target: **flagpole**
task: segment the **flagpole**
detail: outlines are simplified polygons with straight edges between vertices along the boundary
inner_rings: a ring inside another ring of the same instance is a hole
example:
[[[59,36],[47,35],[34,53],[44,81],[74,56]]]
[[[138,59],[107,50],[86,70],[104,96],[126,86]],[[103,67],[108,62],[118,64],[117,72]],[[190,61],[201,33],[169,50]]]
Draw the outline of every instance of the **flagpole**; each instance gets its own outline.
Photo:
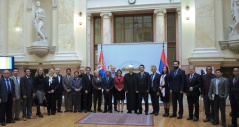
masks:
[[[163,50],[164,48],[164,41],[163,43]]]
[[[102,49],[102,42],[101,44],[101,51]]]

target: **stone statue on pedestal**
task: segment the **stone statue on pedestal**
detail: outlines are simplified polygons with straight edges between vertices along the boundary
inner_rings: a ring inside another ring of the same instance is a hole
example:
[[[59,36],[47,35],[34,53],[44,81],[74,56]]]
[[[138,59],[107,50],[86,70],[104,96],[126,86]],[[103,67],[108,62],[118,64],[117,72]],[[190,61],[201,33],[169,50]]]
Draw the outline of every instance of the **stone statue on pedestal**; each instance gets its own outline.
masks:
[[[239,0],[231,0],[231,11],[233,18],[233,19],[235,22],[234,24],[230,25],[229,25],[231,29],[231,33],[229,35],[229,40],[239,40]]]
[[[40,7],[40,3],[38,0],[36,3],[36,8],[37,6],[35,13],[34,25],[37,33],[38,35],[38,42],[46,42],[46,38],[42,31],[44,24],[45,13],[43,9],[41,8]]]

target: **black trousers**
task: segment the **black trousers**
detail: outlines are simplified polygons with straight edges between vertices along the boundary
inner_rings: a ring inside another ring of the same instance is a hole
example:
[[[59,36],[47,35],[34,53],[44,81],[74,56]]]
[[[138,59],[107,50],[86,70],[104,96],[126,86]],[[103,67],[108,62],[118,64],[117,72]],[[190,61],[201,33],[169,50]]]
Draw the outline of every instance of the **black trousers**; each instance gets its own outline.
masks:
[[[56,96],[57,106],[57,110],[60,111],[61,111],[62,101],[63,92],[58,92],[57,94],[56,92]]]
[[[94,93],[93,97],[94,95],[94,110],[96,110],[96,103],[98,100],[98,109],[101,109],[102,95],[102,91],[100,90],[94,90],[93,95]]]
[[[112,94],[114,98],[114,102],[113,100],[114,105],[114,109],[117,109],[117,105],[116,94],[117,91],[114,87],[113,90],[113,94]],[[118,108],[118,110],[119,110],[119,109]]]
[[[230,99],[232,111],[232,124],[235,126],[237,126],[237,117],[239,110],[239,99],[235,99],[234,97]]]
[[[55,114],[56,112],[56,94],[54,93],[46,93],[47,107],[48,113]]]
[[[84,108],[87,112],[87,110],[91,110],[92,104],[92,92],[88,92],[87,95],[84,91]]]
[[[209,99],[208,94],[204,94],[203,97],[203,99],[205,111],[206,118],[208,119],[212,118],[210,119],[214,119],[214,102],[213,101]]]
[[[197,118],[199,118],[199,96],[194,97],[189,95],[188,97],[187,95],[188,107],[189,113],[189,117],[193,118],[193,116]],[[193,113],[193,109],[194,111],[194,116]]]
[[[83,93],[81,95],[81,109],[79,110],[83,110],[84,108],[84,94],[83,90],[79,92]]]
[[[105,93],[107,92],[105,91],[103,92],[104,96],[104,102],[105,100],[104,105],[104,111],[112,111],[112,92]]]
[[[138,108],[140,113],[142,113],[142,98],[144,98],[145,106],[145,112],[148,112],[148,93],[146,92],[142,93],[138,93]]]
[[[158,113],[160,109],[159,108],[159,96],[157,96],[157,92],[154,92],[152,88],[151,88],[149,93],[151,98],[152,105],[153,109],[153,112]]]
[[[183,94],[172,92],[172,100],[173,110],[173,114],[177,114],[176,111],[177,113],[177,101],[179,104],[179,110],[178,114],[180,115],[183,115]]]
[[[81,108],[81,95],[83,95],[79,92],[80,93],[74,92],[72,95],[73,99],[73,103],[74,111],[78,111],[77,110],[79,111]]]
[[[22,100],[22,107],[23,117],[31,117],[32,115],[32,106],[33,98],[31,97],[27,97],[27,98]]]
[[[13,100],[11,94],[9,94],[8,97],[8,99],[6,103],[0,103],[0,122],[12,121],[13,120],[12,115],[12,110]],[[6,115],[6,120],[5,118]]]
[[[215,95],[214,100],[214,114],[215,112],[214,122],[220,123],[219,122],[219,110],[220,108],[221,115],[221,119],[222,123],[226,123],[225,109],[226,103],[224,98],[221,98],[217,95]]]

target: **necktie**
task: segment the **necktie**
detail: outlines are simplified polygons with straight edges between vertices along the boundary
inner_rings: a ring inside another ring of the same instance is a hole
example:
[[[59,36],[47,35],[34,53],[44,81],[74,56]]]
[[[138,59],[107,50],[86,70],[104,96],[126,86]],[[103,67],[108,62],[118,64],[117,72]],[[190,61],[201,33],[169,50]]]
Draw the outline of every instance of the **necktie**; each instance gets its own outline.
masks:
[[[109,81],[109,80],[108,76],[107,79],[107,85]]]
[[[16,76],[16,82],[18,86],[19,84],[19,82],[17,77]]]
[[[189,77],[190,83],[193,77],[192,73],[191,75],[190,73],[190,79]]]
[[[7,88],[8,86],[7,90],[10,92],[11,91],[11,87],[9,81],[9,79],[7,79]]]
[[[153,87],[154,74],[152,74],[151,77],[151,87]]]
[[[79,86],[78,82],[78,78],[76,78],[76,85],[77,89]]]
[[[29,78],[28,77],[28,81],[31,86],[31,79]]]
[[[234,79],[234,85],[236,85],[238,78],[236,76]]]
[[[177,74],[177,70],[174,71],[174,76],[178,75]]]
[[[89,80],[91,80],[90,75],[88,75]]]
[[[141,80],[143,77],[143,73],[141,73]]]

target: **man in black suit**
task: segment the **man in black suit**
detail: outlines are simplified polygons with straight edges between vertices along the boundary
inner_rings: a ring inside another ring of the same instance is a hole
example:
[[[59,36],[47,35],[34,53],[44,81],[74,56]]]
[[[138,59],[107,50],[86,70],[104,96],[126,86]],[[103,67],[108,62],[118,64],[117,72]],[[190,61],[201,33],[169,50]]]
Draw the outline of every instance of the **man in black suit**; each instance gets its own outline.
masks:
[[[93,76],[91,73],[90,75],[91,69],[90,67],[86,67],[86,74],[84,76],[83,82],[83,86],[84,102],[84,109],[86,114],[88,112],[86,111],[93,112],[91,109],[92,105],[92,88],[93,90],[92,82]]]
[[[138,107],[139,111],[138,114],[142,114],[142,98],[144,98],[145,106],[145,115],[148,115],[148,94],[150,89],[149,80],[150,80],[149,77],[149,73],[144,71],[145,68],[143,64],[142,63],[139,67],[140,72],[138,73],[137,74],[137,81],[136,86],[135,90],[136,88],[136,93],[138,93]]]
[[[118,111],[117,108],[117,101],[115,96],[117,96],[115,94],[117,90],[114,88],[112,92],[113,92],[114,100],[113,104],[114,102],[114,111]],[[115,76],[117,76],[117,73],[115,71],[116,69],[113,65],[111,68],[111,77],[114,79]]]
[[[183,94],[185,83],[185,71],[179,68],[179,66],[180,62],[178,61],[174,61],[174,70],[171,70],[170,73],[170,88],[172,92],[172,100],[173,110],[173,114],[169,117],[173,118],[171,117],[176,117],[177,107],[177,100],[179,104],[179,110],[177,119],[181,119],[183,114]]]
[[[189,120],[198,121],[199,117],[199,99],[200,93],[199,89],[201,86],[201,78],[199,74],[195,73],[195,67],[192,65],[189,66],[189,71],[190,73],[186,75],[186,89],[188,105],[189,115],[190,116],[186,119]],[[194,111],[194,118],[193,115],[193,109]]]
[[[229,92],[229,96],[231,104],[232,114],[232,124],[227,127],[238,127],[237,122],[237,115],[239,111],[239,80],[238,82],[239,78],[238,80],[239,76],[239,68],[235,68],[233,69],[233,73],[234,77],[230,80]]]
[[[63,92],[64,91],[62,79],[63,79],[62,75],[60,73],[60,68],[55,68],[55,72],[57,75],[57,77],[58,81],[57,79],[58,83],[57,81],[58,88],[57,86],[56,94],[57,108],[57,112],[63,113],[62,112],[61,108],[62,104],[62,100]]]
[[[202,84],[201,91],[203,99],[205,111],[206,120],[205,118],[204,121],[205,122],[211,121],[213,124],[214,120],[214,105],[212,100],[210,100],[209,96],[208,98],[208,93],[211,81],[214,78],[216,78],[216,75],[212,74],[212,68],[211,66],[207,66],[206,69],[207,74],[206,72],[206,74],[202,76]]]
[[[32,105],[33,99],[35,95],[35,92],[33,84],[33,80],[30,76],[31,72],[29,69],[26,69],[25,72],[26,75],[23,77],[21,77],[20,82],[21,95],[22,99],[23,120],[26,121],[26,118],[30,119],[34,119],[34,117],[32,117]]]
[[[13,79],[9,78],[11,74],[10,74],[9,70],[4,70],[3,73],[3,77],[0,81],[0,121],[2,126],[5,126],[7,122],[8,123],[15,123],[12,116],[12,111],[13,101],[15,101],[15,90],[14,83]],[[5,113],[6,115],[6,120],[5,117]]]
[[[159,95],[158,97],[157,93],[159,89],[160,79],[161,75],[157,73],[156,74],[157,68],[154,64],[152,67],[151,65],[151,70],[152,74],[151,74],[149,83],[150,85],[150,89],[149,93],[151,97],[152,106],[153,108],[153,112],[149,114],[155,114],[153,115],[157,116],[159,112]]]
[[[223,77],[222,78],[222,73],[220,69],[217,69],[216,72],[216,78],[212,79],[211,82],[209,90],[208,95],[211,100],[214,100],[214,111],[215,115],[214,117],[214,121],[213,125],[218,125],[219,123],[219,107],[220,109],[221,114],[221,118],[222,126],[225,127],[226,125],[226,118],[225,111],[226,103],[226,99],[228,95],[229,82],[227,78]]]
[[[114,86],[114,80],[111,76],[110,73],[111,75],[110,71],[106,71],[106,76],[107,77],[103,78],[103,85],[102,87],[104,91],[103,90],[104,100],[104,104],[105,102],[104,107],[104,112],[102,113],[107,113],[105,112],[110,111],[111,114],[112,112],[112,93]]]

